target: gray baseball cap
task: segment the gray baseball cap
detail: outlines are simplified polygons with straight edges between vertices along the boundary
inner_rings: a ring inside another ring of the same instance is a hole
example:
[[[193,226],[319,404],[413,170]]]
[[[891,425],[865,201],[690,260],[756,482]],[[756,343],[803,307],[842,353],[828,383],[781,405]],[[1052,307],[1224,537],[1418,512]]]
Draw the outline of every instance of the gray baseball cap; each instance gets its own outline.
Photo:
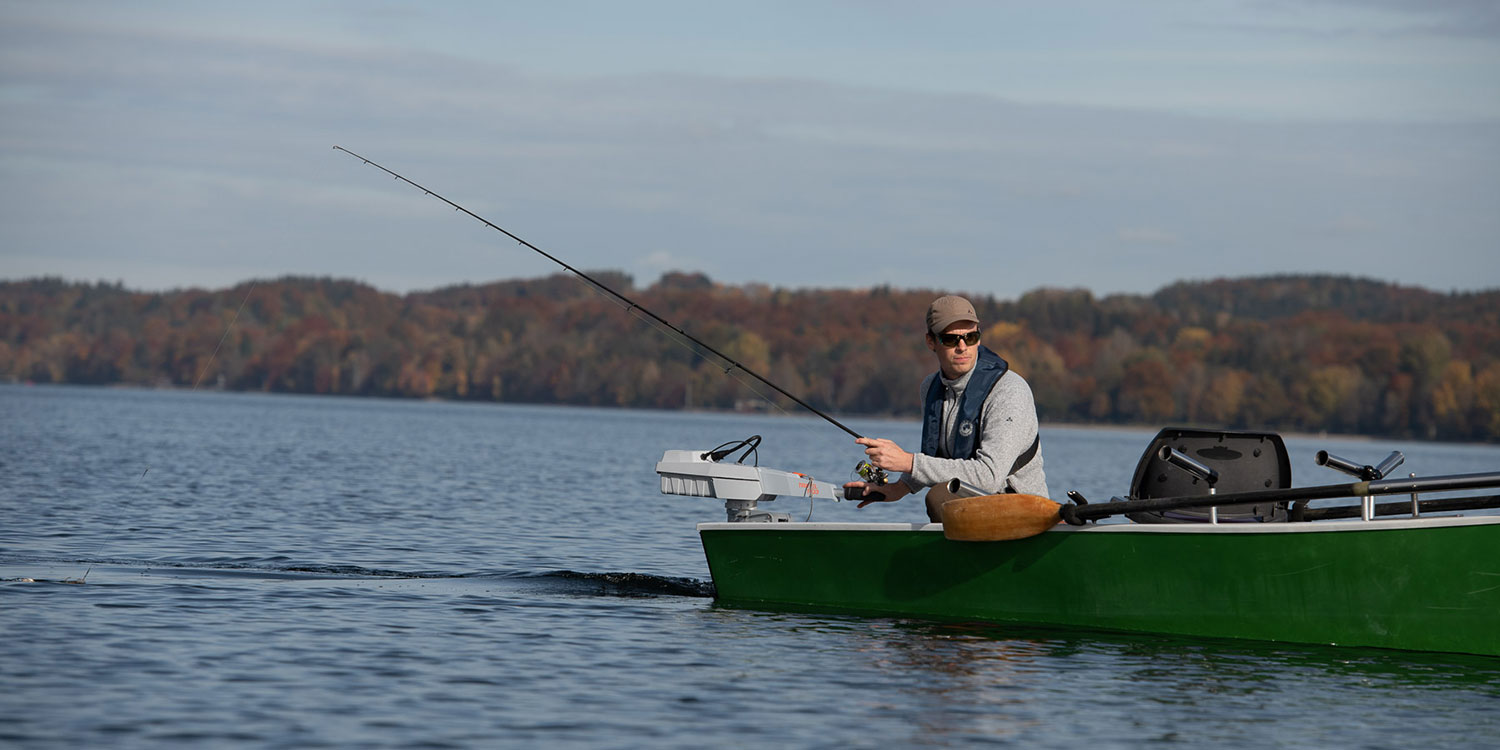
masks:
[[[928,331],[934,334],[940,333],[948,326],[959,321],[972,321],[977,325],[979,321],[973,306],[966,298],[951,295],[941,297],[933,301],[929,306],[926,316]]]

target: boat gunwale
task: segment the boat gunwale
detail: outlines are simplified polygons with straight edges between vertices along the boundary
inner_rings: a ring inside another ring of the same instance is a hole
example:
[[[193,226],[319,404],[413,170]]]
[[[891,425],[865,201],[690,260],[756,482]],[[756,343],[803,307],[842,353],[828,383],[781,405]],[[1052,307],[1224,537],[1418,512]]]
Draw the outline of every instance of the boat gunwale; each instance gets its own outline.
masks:
[[[1143,534],[1244,534],[1331,533],[1357,531],[1387,531],[1446,528],[1500,524],[1500,515],[1460,515],[1377,519],[1366,521],[1360,519],[1298,522],[1248,523],[1182,523],[1160,524],[1117,523],[1095,524],[1079,527],[1060,524],[1042,533],[1052,534],[1136,533]],[[881,522],[860,523],[838,522],[720,522],[700,522],[696,527],[698,532],[737,531],[793,531],[798,532],[833,531],[942,533],[944,527],[938,523],[903,523]]]

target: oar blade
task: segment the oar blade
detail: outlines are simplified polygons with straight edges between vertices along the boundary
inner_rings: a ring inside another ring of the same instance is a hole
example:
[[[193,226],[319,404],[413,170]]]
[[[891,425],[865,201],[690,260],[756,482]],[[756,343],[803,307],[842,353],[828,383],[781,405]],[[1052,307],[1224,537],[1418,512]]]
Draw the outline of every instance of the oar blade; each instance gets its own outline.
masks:
[[[945,536],[949,540],[978,542],[1011,540],[1027,538],[1044,532],[1060,521],[1058,504],[1044,497],[1024,494],[999,494],[952,499],[942,504],[939,509]]]

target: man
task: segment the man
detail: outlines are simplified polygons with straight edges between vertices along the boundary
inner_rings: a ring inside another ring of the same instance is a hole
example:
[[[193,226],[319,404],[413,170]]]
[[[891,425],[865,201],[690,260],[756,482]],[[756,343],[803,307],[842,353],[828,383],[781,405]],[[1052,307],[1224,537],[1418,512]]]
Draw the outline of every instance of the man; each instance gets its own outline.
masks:
[[[865,490],[861,508],[872,502],[891,502],[926,487],[942,484],[955,478],[990,493],[1013,492],[1047,496],[1035,406],[1029,385],[996,354],[980,344],[980,326],[972,304],[961,296],[943,296],[928,307],[926,343],[937,359],[938,371],[922,381],[923,428],[921,452],[911,454],[889,439],[858,438],[871,463],[889,472],[902,472],[899,479],[883,486],[851,481],[846,486]],[[934,497],[929,496],[927,513],[934,522],[940,521]]]

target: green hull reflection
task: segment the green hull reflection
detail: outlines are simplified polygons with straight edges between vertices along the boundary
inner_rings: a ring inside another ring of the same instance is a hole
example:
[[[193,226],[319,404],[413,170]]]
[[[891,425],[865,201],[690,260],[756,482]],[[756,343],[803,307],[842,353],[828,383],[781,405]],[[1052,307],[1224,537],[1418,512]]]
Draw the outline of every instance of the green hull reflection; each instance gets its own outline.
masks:
[[[1500,516],[1389,521],[1218,525],[1102,525],[1078,529],[1062,527],[1025,540],[984,543],[949,542],[936,525],[883,524],[715,523],[698,526],[719,601],[736,606],[786,606],[848,612],[1288,642],[1500,655]]]

